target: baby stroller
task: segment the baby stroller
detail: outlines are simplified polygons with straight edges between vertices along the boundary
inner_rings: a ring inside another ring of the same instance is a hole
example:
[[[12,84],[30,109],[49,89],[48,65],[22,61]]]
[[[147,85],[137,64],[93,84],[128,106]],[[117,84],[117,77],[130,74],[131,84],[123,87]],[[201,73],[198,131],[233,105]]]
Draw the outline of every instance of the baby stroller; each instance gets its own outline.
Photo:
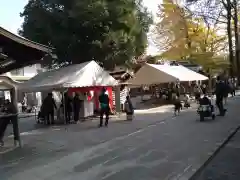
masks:
[[[210,117],[214,120],[216,116],[215,114],[214,107],[212,104],[212,100],[211,100],[205,95],[204,97],[199,99],[199,106],[197,111],[200,116],[200,121],[204,121],[206,117]]]
[[[38,111],[37,122],[39,124],[44,124],[45,122],[45,116],[44,112],[43,105],[42,105],[39,112]]]
[[[129,96],[128,97],[127,95],[126,100],[124,104],[125,111],[126,115],[128,121],[132,121],[134,117],[134,110],[131,100]]]
[[[44,123],[45,119],[44,115],[40,110],[38,113],[37,120],[38,125],[39,124]]]

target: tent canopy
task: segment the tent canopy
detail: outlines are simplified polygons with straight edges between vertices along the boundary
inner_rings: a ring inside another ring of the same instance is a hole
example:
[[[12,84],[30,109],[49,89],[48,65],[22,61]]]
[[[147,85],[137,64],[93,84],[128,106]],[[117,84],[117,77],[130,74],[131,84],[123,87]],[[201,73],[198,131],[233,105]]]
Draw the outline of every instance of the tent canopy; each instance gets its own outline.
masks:
[[[165,65],[147,64],[147,63],[136,73],[134,78],[129,80],[127,84],[138,85],[147,85],[164,83],[180,81],[182,82],[191,81],[206,80],[209,78],[205,76],[204,76],[189,69],[185,67],[180,65],[176,66]]]
[[[91,62],[80,63],[82,64],[76,64],[54,70],[41,73],[37,75],[28,81],[19,85],[19,90],[23,91],[24,92],[39,92],[47,90],[58,90],[66,88],[80,87],[103,86],[114,86],[118,84],[116,80],[107,72],[94,61],[89,61]]]

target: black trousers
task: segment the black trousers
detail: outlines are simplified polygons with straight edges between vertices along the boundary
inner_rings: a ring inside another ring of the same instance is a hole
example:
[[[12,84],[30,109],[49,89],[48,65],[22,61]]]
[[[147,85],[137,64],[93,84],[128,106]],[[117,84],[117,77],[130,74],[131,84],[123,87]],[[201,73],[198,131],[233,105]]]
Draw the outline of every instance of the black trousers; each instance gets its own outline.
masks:
[[[106,117],[105,122],[105,126],[109,125],[108,124],[109,119],[110,109],[108,108],[103,108],[105,109],[101,109],[100,112],[100,126],[104,125],[103,124],[103,117],[105,114]]]
[[[13,116],[1,118],[0,123],[0,140],[4,139],[3,138],[8,125],[8,123],[9,125],[11,120],[13,128],[14,140],[18,140],[20,139],[19,135],[18,120],[17,116],[15,116],[17,115]]]
[[[223,96],[216,96],[216,104],[218,108],[221,115],[225,114],[224,113],[223,100]]]
[[[74,110],[74,120],[76,123],[79,119],[79,112],[81,111],[77,110]]]
[[[65,109],[65,119],[67,123],[70,123],[71,119],[71,110],[67,109]]]

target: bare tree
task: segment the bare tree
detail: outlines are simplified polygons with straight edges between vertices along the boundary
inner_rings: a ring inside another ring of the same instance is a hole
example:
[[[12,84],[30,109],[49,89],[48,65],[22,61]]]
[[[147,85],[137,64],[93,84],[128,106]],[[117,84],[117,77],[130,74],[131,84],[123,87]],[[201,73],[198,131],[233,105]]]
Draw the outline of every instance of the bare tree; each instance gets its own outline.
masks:
[[[234,14],[233,18],[234,20],[234,26],[235,42],[235,59],[237,67],[237,76],[240,81],[240,79],[240,53],[239,44],[240,46],[239,41],[239,36],[238,21],[238,5],[237,0],[233,0],[233,4]]]
[[[234,64],[234,60],[233,45],[232,36],[233,38],[232,33],[232,24],[231,26],[232,20],[232,5],[231,0],[221,0],[222,3],[225,8],[225,9],[227,13],[227,33],[228,37],[229,51],[230,70],[230,76],[234,77],[234,70],[233,68]]]
[[[239,75],[238,75],[240,78],[240,72],[239,55],[240,51],[239,47],[238,28],[238,17],[237,4],[237,0],[187,0],[188,3],[193,4],[198,7],[197,10],[194,11],[196,16],[202,17],[204,20],[210,22],[210,23],[217,22],[221,23],[226,24],[226,27],[228,39],[228,45],[229,57],[230,65],[229,72],[231,76],[234,76],[234,64],[238,65],[237,66],[237,71]],[[235,56],[234,53],[233,38],[232,29],[234,29],[235,46]],[[234,28],[232,26],[232,20],[234,20]],[[216,14],[221,14],[221,16],[216,17]],[[235,57],[235,62],[237,63],[234,63],[234,55]]]

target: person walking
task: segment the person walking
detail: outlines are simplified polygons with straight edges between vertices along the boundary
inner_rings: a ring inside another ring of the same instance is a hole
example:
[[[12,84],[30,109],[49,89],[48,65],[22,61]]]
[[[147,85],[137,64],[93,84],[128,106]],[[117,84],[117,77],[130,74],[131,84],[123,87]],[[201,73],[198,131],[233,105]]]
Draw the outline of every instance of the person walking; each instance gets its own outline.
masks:
[[[207,88],[206,84],[203,84],[201,89],[204,96],[207,92]]]
[[[105,121],[105,125],[106,127],[108,126],[109,116],[110,111],[109,102],[109,98],[107,94],[106,95],[106,90],[107,89],[103,88],[100,97],[99,95],[100,109],[100,122],[99,127],[102,127],[103,123],[103,118],[104,114],[106,117]]]
[[[79,99],[79,95],[80,94],[76,93],[73,99],[73,108],[74,118],[74,122],[77,123],[79,119],[79,114],[81,106],[81,100]]]
[[[25,95],[22,102],[21,101],[22,107],[22,112],[24,113],[27,109],[27,99]]]
[[[201,87],[200,89],[199,85],[196,84],[194,87],[194,93],[196,102],[199,103],[199,100],[201,96]]]
[[[223,99],[226,93],[226,84],[222,81],[220,77],[218,75],[217,79],[215,92],[216,96],[216,104],[219,110],[219,116],[224,116],[226,111],[226,109],[224,109],[223,103]]]
[[[238,80],[237,79],[233,79],[234,93],[234,97],[236,94],[235,95],[236,91],[237,89],[238,91]]]
[[[236,94],[235,95],[236,91],[237,85],[234,79],[233,77],[230,82],[231,92],[233,98]]]

